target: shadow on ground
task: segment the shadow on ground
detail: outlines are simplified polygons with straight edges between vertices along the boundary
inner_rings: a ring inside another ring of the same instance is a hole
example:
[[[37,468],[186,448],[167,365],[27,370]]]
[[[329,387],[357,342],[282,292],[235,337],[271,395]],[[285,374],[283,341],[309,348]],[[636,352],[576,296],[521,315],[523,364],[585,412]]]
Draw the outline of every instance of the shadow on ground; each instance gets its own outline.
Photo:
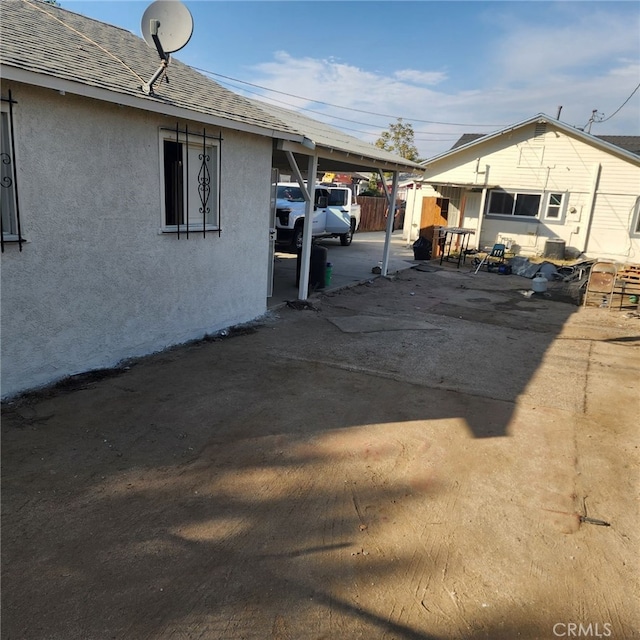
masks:
[[[521,540],[483,518],[459,491],[464,473],[484,474],[503,458],[493,438],[508,435],[518,398],[540,399],[539,392],[527,388],[574,308],[545,300],[522,299],[517,291],[496,290],[491,279],[471,286],[465,277],[412,272],[395,281],[387,280],[314,299],[314,311],[283,310],[225,339],[203,341],[145,359],[124,370],[79,377],[4,406],[2,454],[3,512],[3,638],[43,638],[394,638],[398,639],[552,637],[550,621],[565,621],[562,602],[535,602],[536,586],[530,588],[531,601],[514,604],[509,593],[499,593],[503,571],[482,573],[455,550],[463,535],[478,526],[478,554],[492,556],[491,530],[504,544],[500,552],[516,558]],[[546,406],[569,412],[582,400],[579,391],[555,399],[545,396]],[[495,471],[495,491],[509,495],[508,481]],[[463,598],[464,584],[475,584],[472,602]],[[456,462],[451,451],[471,451]],[[509,521],[511,505],[500,506]]]

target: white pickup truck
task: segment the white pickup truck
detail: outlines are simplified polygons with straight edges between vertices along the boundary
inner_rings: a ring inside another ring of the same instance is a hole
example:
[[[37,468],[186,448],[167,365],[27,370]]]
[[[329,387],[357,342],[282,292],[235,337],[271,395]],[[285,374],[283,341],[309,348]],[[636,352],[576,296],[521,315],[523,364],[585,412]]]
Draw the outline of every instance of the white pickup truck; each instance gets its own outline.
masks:
[[[345,187],[318,185],[315,190],[315,199],[312,223],[312,238],[339,237],[342,246],[349,246],[360,223],[360,206],[356,204],[351,188]],[[294,251],[301,248],[305,213],[305,201],[299,183],[278,183],[276,197],[276,244]]]

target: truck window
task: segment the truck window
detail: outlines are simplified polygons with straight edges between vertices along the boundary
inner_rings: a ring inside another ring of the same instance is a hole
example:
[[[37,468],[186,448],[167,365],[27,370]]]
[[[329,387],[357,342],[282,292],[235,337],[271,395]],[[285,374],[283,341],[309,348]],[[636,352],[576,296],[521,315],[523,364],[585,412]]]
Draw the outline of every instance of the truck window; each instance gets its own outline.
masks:
[[[315,204],[318,205],[320,196],[321,197],[326,197],[328,202],[327,206],[331,206],[330,193],[328,190],[320,188],[316,188],[315,193]]]
[[[292,202],[304,202],[304,198],[301,191],[299,187],[293,186],[283,186],[281,185],[277,187],[277,198],[284,199],[288,200]]]
[[[347,202],[347,191],[344,189],[329,189],[329,206],[346,206]]]

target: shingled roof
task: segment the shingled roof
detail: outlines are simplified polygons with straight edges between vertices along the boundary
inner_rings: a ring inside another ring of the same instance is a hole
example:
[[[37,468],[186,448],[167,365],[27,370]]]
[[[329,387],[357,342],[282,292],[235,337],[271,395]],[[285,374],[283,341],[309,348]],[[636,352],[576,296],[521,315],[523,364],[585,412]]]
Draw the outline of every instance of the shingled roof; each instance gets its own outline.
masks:
[[[598,139],[640,156],[640,136],[599,135],[601,136],[592,136]],[[465,145],[481,138],[489,134],[467,133],[461,136],[450,149],[452,150]]]
[[[608,143],[619,147],[640,156],[640,136],[605,135],[595,136],[595,137]]]
[[[168,83],[158,80],[151,96],[141,90],[161,66],[158,54],[141,38],[128,31],[37,0],[2,0],[2,18],[0,26],[0,61],[4,78],[77,93],[163,113],[180,113],[181,117],[200,118],[204,123],[213,118],[216,124],[251,131],[290,142],[301,143],[326,157],[320,165],[328,165],[327,156],[331,156],[331,168],[335,170],[368,170],[378,167],[387,170],[422,170],[421,166],[296,112],[245,98],[225,88],[176,59],[172,59],[167,71]]]
[[[451,148],[452,150],[465,145],[478,139],[484,136],[486,134],[470,133],[465,133],[457,140]]]
[[[158,54],[143,39],[124,29],[107,24],[37,0],[2,0],[0,30],[0,62],[4,67],[37,74],[42,78],[59,79],[145,101],[157,111],[159,105],[181,108],[227,120],[238,124],[290,134],[297,140],[300,136],[287,125],[245,98],[223,87],[176,59],[172,59],[167,71],[168,83],[159,80],[154,87],[155,95],[147,96],[140,87],[150,80],[160,65]]]

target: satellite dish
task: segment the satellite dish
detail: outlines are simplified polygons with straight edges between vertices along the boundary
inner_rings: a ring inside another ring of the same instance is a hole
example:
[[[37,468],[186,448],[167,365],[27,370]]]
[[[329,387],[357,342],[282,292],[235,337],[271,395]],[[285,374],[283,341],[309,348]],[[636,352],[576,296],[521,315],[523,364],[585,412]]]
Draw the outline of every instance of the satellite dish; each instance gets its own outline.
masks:
[[[161,65],[151,79],[141,87],[144,93],[148,95],[153,95],[153,85],[163,73],[165,80],[169,81],[166,75],[166,69],[170,62],[170,54],[183,48],[190,40],[193,30],[193,19],[187,7],[178,0],[155,0],[144,12],[141,23],[142,35],[149,46],[156,49],[161,59]]]
[[[143,37],[149,46],[153,48],[159,48],[156,39],[160,41],[161,48],[165,53],[170,54],[183,48],[190,40],[193,30],[193,19],[187,7],[178,0],[155,0],[144,12],[141,22],[141,28]]]

